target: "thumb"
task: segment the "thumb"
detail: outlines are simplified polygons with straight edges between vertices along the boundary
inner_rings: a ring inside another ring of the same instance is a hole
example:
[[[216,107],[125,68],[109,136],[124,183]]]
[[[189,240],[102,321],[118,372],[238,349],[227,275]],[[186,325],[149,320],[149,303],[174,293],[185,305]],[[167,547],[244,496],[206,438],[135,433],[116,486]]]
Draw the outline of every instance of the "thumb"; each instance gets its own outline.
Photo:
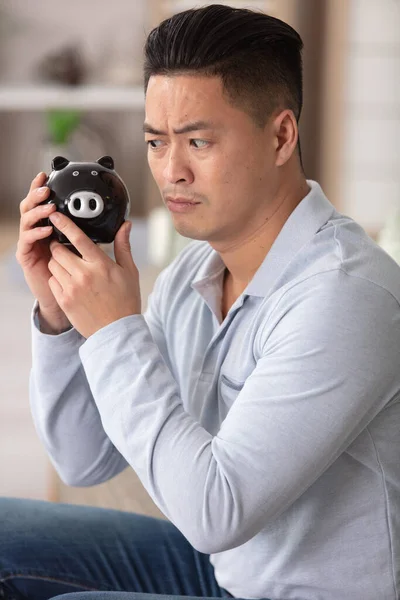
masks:
[[[127,221],[122,224],[117,233],[115,237],[114,244],[114,252],[116,263],[123,267],[130,267],[134,264],[133,259],[131,252],[130,240],[131,222]]]

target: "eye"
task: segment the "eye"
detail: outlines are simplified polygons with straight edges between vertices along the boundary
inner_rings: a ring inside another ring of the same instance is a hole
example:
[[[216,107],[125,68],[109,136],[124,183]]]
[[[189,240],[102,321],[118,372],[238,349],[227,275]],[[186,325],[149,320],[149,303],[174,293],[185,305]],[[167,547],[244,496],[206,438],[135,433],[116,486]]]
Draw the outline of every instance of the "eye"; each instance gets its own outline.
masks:
[[[75,171],[71,174],[74,176],[78,176],[79,175],[79,171]]]
[[[206,140],[198,139],[192,139],[191,142],[192,143],[194,144],[196,148],[202,148],[208,145],[208,143]]]
[[[91,175],[95,176],[98,175],[98,172],[94,170],[92,172],[91,170]]]
[[[150,148],[155,149],[160,147],[160,144],[162,144],[162,141],[160,140],[148,140],[146,143]]]

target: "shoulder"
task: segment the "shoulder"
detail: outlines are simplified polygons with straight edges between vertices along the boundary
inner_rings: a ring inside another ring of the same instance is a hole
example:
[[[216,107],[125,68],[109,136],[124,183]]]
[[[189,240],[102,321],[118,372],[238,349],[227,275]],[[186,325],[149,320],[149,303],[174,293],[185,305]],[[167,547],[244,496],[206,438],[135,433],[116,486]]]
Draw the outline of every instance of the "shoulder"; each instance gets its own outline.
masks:
[[[346,303],[353,309],[372,304],[382,305],[392,299],[393,306],[400,306],[400,266],[379,246],[368,236],[361,226],[351,219],[339,216],[324,226],[311,238],[282,270],[275,283],[274,290],[275,300],[292,301],[299,304],[309,295],[309,304],[322,302],[331,296],[334,303],[343,309]]]
[[[358,274],[350,274],[340,267],[328,271],[315,273],[306,278],[299,280],[280,294],[265,324],[262,336],[264,342],[297,335],[317,341],[328,348],[339,342],[355,351],[362,347],[369,347],[372,353],[379,346],[389,348],[394,352],[400,345],[400,306],[399,301],[389,288]]]

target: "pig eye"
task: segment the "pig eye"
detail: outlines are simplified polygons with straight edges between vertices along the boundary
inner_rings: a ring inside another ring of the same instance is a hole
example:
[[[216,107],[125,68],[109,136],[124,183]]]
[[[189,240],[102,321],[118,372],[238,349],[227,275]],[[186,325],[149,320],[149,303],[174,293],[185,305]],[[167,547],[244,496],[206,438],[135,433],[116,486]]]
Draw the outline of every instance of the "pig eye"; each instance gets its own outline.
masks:
[[[78,176],[79,175],[79,171],[75,171],[71,174],[74,176]]]
[[[98,175],[98,172],[94,170],[91,172],[91,175],[95,176]]]

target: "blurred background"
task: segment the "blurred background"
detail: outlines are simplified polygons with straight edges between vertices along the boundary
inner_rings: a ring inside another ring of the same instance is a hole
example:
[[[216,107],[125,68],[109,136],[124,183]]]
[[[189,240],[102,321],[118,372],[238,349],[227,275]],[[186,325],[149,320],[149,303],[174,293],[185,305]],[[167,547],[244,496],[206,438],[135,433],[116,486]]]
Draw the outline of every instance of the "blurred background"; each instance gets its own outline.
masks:
[[[30,365],[30,314],[33,302],[15,259],[20,203],[38,171],[50,172],[51,159],[59,153],[72,160],[95,160],[106,153],[114,157],[116,170],[128,186],[131,198],[132,252],[140,270],[144,309],[156,275],[188,241],[174,232],[147,168],[143,137],[144,97],[142,86],[142,48],[147,33],[162,19],[180,10],[218,3],[177,0],[113,0],[112,8],[99,9],[98,0],[68,0],[59,12],[51,0],[0,0],[0,415],[0,495],[92,504],[160,515],[130,469],[107,483],[87,489],[66,488],[56,476],[32,426],[28,401],[28,384]],[[359,222],[371,236],[400,263],[400,0],[271,0],[248,2],[232,0],[223,4],[259,9],[287,21],[298,30],[304,41],[304,107],[299,127],[306,178],[317,179],[336,208]]]

